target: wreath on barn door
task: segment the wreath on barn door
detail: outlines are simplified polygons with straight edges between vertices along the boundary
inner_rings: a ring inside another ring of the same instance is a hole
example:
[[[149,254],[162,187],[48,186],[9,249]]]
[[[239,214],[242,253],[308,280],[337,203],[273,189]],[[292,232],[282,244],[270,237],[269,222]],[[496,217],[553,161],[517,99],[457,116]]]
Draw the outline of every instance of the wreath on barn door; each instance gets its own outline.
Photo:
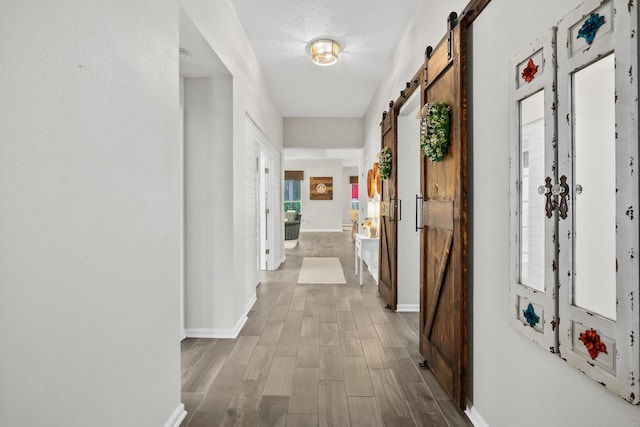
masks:
[[[421,136],[421,148],[424,156],[431,161],[436,162],[442,161],[448,151],[449,139],[450,118],[449,116],[450,108],[445,102],[438,102],[428,106],[428,112],[426,118],[426,125]]]
[[[391,151],[389,147],[384,147],[378,155],[379,159],[379,166],[380,178],[384,180],[388,179],[391,175],[392,161],[392,155]]]

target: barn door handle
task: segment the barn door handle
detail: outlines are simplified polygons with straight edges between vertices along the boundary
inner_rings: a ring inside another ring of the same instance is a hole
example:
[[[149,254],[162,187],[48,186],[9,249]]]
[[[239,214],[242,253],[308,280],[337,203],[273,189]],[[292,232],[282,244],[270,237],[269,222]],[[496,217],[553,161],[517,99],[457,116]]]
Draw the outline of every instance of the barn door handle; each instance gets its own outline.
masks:
[[[390,222],[395,222],[395,200],[392,196],[392,198],[390,198],[389,207],[389,218]]]
[[[423,229],[423,196],[421,193],[416,195],[416,232],[417,232]]]
[[[398,221],[401,221],[402,219],[402,200],[400,199],[398,199]]]

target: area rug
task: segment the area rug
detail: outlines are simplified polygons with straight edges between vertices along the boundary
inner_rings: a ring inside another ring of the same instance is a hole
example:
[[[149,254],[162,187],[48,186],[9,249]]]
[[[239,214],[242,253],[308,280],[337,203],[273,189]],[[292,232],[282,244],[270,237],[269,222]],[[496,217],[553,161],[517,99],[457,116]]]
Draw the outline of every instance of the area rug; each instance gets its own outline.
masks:
[[[298,240],[296,239],[294,240],[285,240],[284,243],[284,248],[287,249],[292,249],[296,248],[298,244]]]
[[[304,257],[297,284],[346,284],[346,280],[344,274],[339,258],[335,257]]]

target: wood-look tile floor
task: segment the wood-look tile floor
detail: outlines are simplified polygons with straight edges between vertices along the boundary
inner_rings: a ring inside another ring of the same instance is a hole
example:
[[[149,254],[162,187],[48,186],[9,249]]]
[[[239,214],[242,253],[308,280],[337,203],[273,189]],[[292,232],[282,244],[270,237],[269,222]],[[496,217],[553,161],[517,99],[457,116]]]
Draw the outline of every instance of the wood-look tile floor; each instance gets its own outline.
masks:
[[[471,426],[465,415],[455,408],[429,370],[418,369],[418,363],[422,361],[418,348],[418,313],[395,313],[386,311],[375,282],[365,269],[365,283],[362,288],[354,271],[354,245],[349,232],[338,233],[301,233],[298,246],[286,251],[286,260],[276,272],[262,272],[261,284],[257,289],[258,298],[238,339],[187,339],[182,342],[182,400],[189,414],[180,427],[240,426]],[[338,256],[342,264],[347,285],[296,285],[304,256]]]

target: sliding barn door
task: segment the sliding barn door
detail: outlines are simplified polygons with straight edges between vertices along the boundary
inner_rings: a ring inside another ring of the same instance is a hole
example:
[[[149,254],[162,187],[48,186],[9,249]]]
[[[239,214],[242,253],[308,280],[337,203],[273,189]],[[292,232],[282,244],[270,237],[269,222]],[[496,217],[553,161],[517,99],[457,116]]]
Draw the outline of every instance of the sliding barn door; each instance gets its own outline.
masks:
[[[391,150],[392,164],[390,177],[382,182],[382,215],[380,219],[380,248],[379,271],[379,292],[389,308],[393,310],[397,309],[397,220],[396,216],[397,196],[396,190],[397,182],[397,133],[396,122],[397,114],[392,100],[390,104],[389,113],[384,112],[381,127],[382,138],[381,149],[387,147]]]
[[[423,228],[421,244],[420,351],[425,361],[444,388],[460,408],[466,408],[466,375],[467,353],[466,318],[466,254],[467,232],[466,197],[466,152],[465,23],[456,23],[456,16],[453,12],[449,18],[449,31],[441,43],[434,49],[427,48],[426,72],[423,84],[423,105],[444,102],[450,107],[450,135],[448,152],[442,161],[433,162],[423,158],[421,166],[421,189],[424,199],[422,206]]]

